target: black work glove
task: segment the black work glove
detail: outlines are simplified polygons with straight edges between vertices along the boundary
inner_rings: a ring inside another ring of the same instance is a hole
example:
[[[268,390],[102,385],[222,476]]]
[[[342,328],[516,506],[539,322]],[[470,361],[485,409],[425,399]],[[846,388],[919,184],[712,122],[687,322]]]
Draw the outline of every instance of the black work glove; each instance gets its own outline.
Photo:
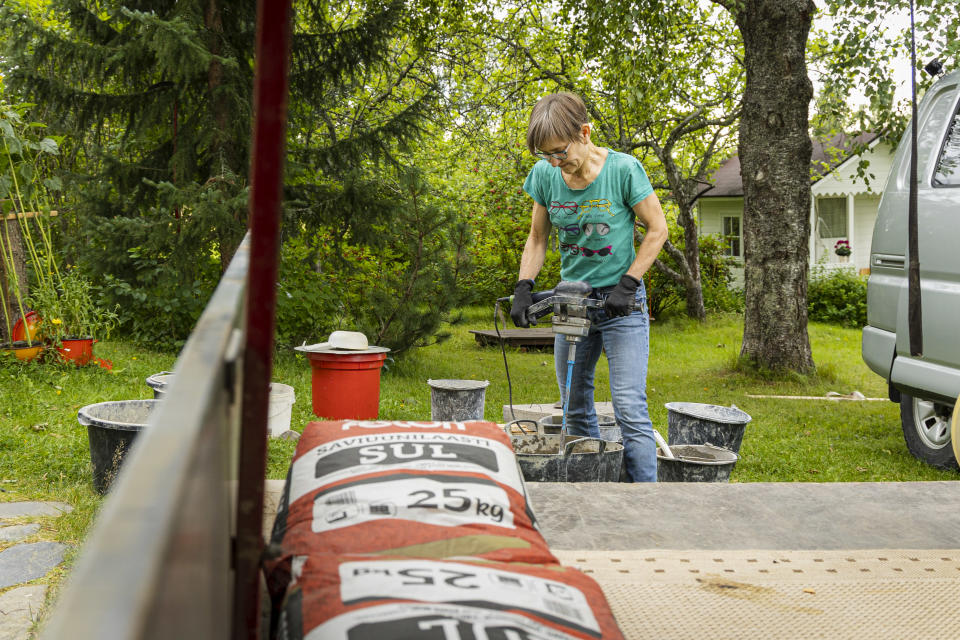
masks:
[[[525,328],[530,326],[526,316],[527,308],[533,304],[531,292],[534,286],[534,281],[529,279],[525,279],[517,282],[514,292],[513,301],[510,314],[515,326]]]
[[[636,291],[641,283],[635,278],[629,275],[624,274],[614,289],[606,299],[604,306],[605,311],[608,317],[619,317],[629,315],[633,310]]]

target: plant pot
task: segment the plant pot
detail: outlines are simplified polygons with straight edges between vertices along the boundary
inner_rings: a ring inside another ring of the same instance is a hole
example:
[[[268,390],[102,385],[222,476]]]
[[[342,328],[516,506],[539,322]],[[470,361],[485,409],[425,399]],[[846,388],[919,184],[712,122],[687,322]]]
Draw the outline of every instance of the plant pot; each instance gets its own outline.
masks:
[[[42,320],[37,311],[28,311],[23,318],[19,318],[14,325],[12,333],[12,337],[13,341],[27,341],[28,332],[30,341],[38,341],[39,328]]]
[[[93,358],[93,347],[94,338],[63,338],[60,345],[57,350],[63,360],[71,362],[79,366],[87,365]]]
[[[25,341],[17,341],[12,343],[7,343],[1,346],[0,349],[7,353],[12,353],[18,360],[26,362],[34,359],[39,356],[43,349],[42,345],[36,342],[29,344]]]

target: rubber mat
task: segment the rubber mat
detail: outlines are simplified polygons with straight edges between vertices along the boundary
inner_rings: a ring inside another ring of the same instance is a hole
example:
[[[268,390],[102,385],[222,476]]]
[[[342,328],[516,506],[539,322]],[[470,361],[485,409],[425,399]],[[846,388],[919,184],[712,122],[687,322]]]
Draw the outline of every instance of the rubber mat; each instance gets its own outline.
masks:
[[[577,567],[600,583],[628,640],[651,638],[705,640],[737,639],[824,638],[835,639],[960,638],[956,612],[960,611],[960,550],[788,551],[638,551],[556,550],[562,565]]]

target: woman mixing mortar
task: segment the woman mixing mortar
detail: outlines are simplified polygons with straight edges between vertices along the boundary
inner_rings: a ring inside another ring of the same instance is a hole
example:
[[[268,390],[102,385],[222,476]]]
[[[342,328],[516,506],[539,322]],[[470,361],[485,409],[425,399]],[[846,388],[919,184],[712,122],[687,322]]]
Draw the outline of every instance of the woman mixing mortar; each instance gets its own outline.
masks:
[[[567,410],[567,423],[570,434],[600,436],[594,404],[594,372],[602,349],[607,353],[612,401],[616,420],[623,433],[626,471],[634,482],[656,481],[656,445],[648,412],[645,386],[649,348],[649,327],[643,276],[653,263],[667,237],[667,226],[661,205],[640,162],[632,156],[596,146],[591,140],[591,127],[584,102],[575,94],[561,93],[544,96],[532,109],[527,134],[527,147],[539,158],[522,187],[534,200],[531,226],[521,259],[511,316],[516,326],[528,327],[524,311],[531,305],[534,280],[543,265],[551,226],[557,228],[561,254],[561,280],[588,282],[593,288],[592,296],[605,301],[604,310],[592,311],[590,334],[577,349]],[[556,374],[564,398],[568,342],[557,334],[554,347]],[[635,250],[634,227],[639,223],[647,229],[639,250]],[[634,301],[641,303],[642,310],[633,310]]]

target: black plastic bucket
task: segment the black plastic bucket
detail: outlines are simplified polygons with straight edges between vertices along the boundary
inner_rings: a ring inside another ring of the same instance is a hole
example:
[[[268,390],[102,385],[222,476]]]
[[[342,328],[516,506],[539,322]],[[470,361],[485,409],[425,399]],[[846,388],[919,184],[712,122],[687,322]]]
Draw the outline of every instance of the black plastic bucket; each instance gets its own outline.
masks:
[[[672,449],[674,445],[691,444],[695,445],[710,444],[739,453],[746,426],[751,420],[751,416],[734,406],[728,407],[698,403],[672,402],[664,404],[668,411],[668,443]]]
[[[431,417],[433,421],[459,421],[482,420],[484,415],[485,391],[490,381],[482,380],[464,380],[448,379],[432,380],[427,381],[431,389]]]
[[[173,372],[167,371],[161,371],[163,372],[156,373],[146,378],[146,384],[153,389],[154,397],[156,399],[163,398],[166,394],[166,387],[173,381]]]
[[[561,444],[561,434],[548,434],[541,432],[516,434],[515,423],[510,423],[508,429],[522,474],[526,481],[539,482],[619,482],[623,457],[623,446],[617,443],[589,437],[565,436]]]
[[[598,426],[601,439],[622,444],[622,433],[613,416],[602,414],[597,414]],[[541,417],[538,421],[545,433],[559,433],[562,428],[563,417],[561,413]]]
[[[94,489],[101,494],[107,491],[120,468],[137,435],[146,425],[152,411],[159,405],[160,401],[153,399],[104,402],[86,406],[77,411],[80,424],[87,427],[90,452],[93,469],[93,479]]]
[[[658,471],[657,476],[658,482],[727,482],[739,456],[732,451],[708,444],[696,445],[680,444],[676,445],[670,444],[669,447],[675,458],[667,458],[657,448]]]

